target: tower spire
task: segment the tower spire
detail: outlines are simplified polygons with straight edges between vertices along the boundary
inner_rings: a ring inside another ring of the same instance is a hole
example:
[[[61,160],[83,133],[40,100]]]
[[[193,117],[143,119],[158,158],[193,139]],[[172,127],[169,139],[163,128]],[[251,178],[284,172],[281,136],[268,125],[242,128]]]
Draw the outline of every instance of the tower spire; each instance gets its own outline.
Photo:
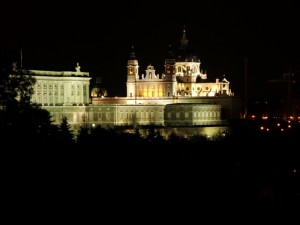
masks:
[[[174,56],[173,49],[171,44],[169,44],[168,48],[167,57],[171,59],[175,57]]]
[[[134,46],[132,46],[130,54],[130,58],[131,60],[135,60],[136,58],[134,48]]]
[[[187,40],[185,25],[183,29],[183,34],[181,40],[181,49],[186,49],[188,44],[188,38]]]

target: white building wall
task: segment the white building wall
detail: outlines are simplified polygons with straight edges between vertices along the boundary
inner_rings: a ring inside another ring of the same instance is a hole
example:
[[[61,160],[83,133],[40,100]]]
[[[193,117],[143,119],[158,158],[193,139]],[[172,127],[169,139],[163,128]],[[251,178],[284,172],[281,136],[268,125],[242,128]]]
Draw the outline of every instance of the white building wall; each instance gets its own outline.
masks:
[[[90,80],[89,73],[79,72],[72,72],[64,71],[60,72],[54,71],[32,71],[32,76],[36,78],[36,83],[34,87],[34,92],[33,96],[31,100],[43,106],[48,106],[63,105],[67,106],[72,105],[82,105],[89,104],[90,95],[89,92],[89,84]]]

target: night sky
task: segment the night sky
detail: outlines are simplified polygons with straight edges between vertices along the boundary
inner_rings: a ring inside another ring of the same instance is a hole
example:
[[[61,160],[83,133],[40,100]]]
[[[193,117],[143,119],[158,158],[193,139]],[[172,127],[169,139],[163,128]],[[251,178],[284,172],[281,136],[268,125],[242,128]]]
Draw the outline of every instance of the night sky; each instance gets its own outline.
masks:
[[[80,3],[72,1],[34,1],[10,1],[1,5],[0,22],[1,27],[0,44],[2,61],[14,60],[20,62],[20,48],[23,52],[22,65],[24,69],[59,70],[75,70],[76,61],[80,63],[82,71],[88,71],[92,77],[100,76],[110,96],[126,96],[126,65],[131,47],[135,47],[136,55],[140,65],[140,73],[145,73],[146,66],[151,63],[160,75],[163,71],[164,60],[170,43],[176,50],[182,34],[183,27],[185,27],[190,46],[200,59],[202,69],[207,71],[208,79],[213,81],[218,77],[225,75],[231,83],[232,91],[237,95],[244,95],[244,58],[248,58],[248,84],[249,96],[263,96],[267,95],[264,89],[269,79],[281,78],[283,74],[291,69],[295,70],[300,68],[300,3],[286,1],[277,3],[260,3],[263,1],[254,1],[235,3],[231,1],[210,1],[206,3],[201,1],[176,3],[174,1],[160,2],[153,1],[145,2],[138,1],[108,2],[84,1]]]

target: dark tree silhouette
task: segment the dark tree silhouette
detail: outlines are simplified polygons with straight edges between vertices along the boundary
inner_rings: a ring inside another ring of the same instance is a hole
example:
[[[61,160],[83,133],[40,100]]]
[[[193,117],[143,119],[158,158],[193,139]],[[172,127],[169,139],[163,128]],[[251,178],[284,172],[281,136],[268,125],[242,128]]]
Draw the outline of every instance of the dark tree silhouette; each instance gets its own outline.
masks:
[[[4,148],[2,148],[2,153],[12,151],[25,153],[28,150],[41,148],[41,144],[49,142],[53,144],[57,134],[57,127],[52,124],[50,113],[46,110],[35,104],[30,101],[32,95],[34,91],[33,87],[36,81],[30,74],[28,71],[18,70],[14,67],[11,69],[0,69],[0,135],[3,140]]]
[[[59,127],[59,132],[60,144],[67,146],[73,145],[75,143],[74,140],[74,136],[71,130],[71,126],[68,122],[67,117],[63,116],[62,121]]]
[[[11,69],[1,69],[0,74],[0,104],[2,110],[14,110],[18,111],[22,110],[22,108],[31,104],[30,100],[32,95],[34,92],[34,87],[36,79],[30,75],[29,71],[23,70],[18,70],[14,67]]]
[[[82,146],[87,145],[90,143],[90,139],[89,128],[83,127],[81,126],[76,139],[76,143],[78,146]]]

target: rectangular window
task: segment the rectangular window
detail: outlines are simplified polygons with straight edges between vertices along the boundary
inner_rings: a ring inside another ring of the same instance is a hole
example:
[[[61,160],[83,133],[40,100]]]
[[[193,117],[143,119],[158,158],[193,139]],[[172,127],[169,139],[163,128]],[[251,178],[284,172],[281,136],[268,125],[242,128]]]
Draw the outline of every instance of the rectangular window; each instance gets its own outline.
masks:
[[[167,114],[167,118],[170,119],[171,119],[171,112],[168,112]]]

